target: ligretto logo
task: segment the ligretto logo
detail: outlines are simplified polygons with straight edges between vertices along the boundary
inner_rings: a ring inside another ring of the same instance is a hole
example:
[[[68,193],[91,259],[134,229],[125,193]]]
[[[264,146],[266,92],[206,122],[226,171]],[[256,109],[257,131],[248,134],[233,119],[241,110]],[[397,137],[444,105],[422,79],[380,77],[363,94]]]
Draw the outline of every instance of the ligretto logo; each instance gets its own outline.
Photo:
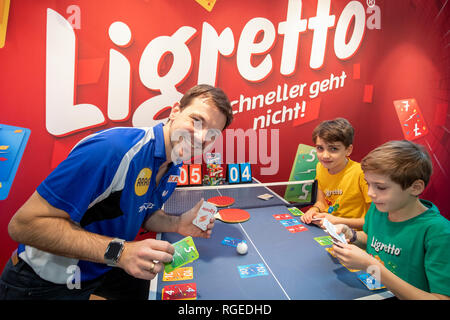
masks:
[[[145,194],[148,190],[149,187],[152,174],[152,170],[148,168],[143,168],[138,175],[138,176],[135,183],[135,191],[136,195],[141,196]]]

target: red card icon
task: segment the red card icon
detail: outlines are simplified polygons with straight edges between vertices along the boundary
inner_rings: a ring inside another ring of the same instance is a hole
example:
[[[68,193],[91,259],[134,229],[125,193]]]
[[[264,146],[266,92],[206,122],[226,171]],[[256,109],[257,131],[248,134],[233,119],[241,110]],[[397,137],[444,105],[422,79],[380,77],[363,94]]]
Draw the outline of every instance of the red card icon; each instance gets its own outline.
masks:
[[[181,284],[171,285],[165,286],[162,290],[162,300],[193,300],[197,298],[197,294],[196,283],[184,283],[186,284]]]
[[[308,230],[304,225],[298,224],[300,225],[296,225],[287,227],[286,228],[289,232],[294,233],[300,232]]]
[[[288,214],[276,214],[272,216],[277,220],[281,220],[292,219],[292,216]]]
[[[413,97],[409,99],[406,99],[393,101],[402,129],[405,139],[411,141],[424,136],[428,133],[428,128],[425,123],[422,113],[416,101]]]

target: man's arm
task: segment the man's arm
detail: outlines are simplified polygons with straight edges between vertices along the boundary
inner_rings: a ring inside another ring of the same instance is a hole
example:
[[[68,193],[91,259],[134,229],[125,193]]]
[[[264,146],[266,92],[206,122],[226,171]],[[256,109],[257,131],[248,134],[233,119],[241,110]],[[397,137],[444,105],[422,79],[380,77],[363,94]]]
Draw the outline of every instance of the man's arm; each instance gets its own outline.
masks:
[[[8,232],[12,239],[20,243],[32,246],[38,249],[57,255],[100,263],[104,262],[103,257],[106,249],[112,238],[88,232],[83,229],[73,222],[67,212],[56,208],[51,205],[35,191],[20,209],[15,214],[12,218],[8,226]]]
[[[215,219],[211,217],[210,223],[207,227],[207,231],[203,231],[192,223],[196,216],[204,200],[202,198],[194,207],[179,216],[175,216],[169,215],[162,210],[157,210],[144,221],[143,228],[150,231],[157,232],[176,232],[182,235],[187,236],[209,238],[211,235]]]
[[[16,241],[56,255],[99,263],[104,263],[104,254],[109,243],[113,238],[89,232],[81,228],[71,220],[69,214],[52,206],[35,191],[24,205],[18,210],[11,220],[8,226],[8,231],[12,239]],[[168,242],[151,239],[141,241],[131,242],[125,242],[124,249],[117,265],[134,277],[150,280],[164,268],[163,262],[171,262],[174,249]]]

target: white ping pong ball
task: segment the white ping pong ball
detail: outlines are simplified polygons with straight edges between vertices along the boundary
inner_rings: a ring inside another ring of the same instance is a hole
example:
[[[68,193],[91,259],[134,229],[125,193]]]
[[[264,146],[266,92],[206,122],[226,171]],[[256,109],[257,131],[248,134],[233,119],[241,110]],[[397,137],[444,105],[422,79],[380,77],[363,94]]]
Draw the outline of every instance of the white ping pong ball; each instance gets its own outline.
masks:
[[[247,253],[248,249],[248,247],[246,243],[245,242],[242,242],[238,243],[238,244],[236,249],[238,253],[242,255]]]

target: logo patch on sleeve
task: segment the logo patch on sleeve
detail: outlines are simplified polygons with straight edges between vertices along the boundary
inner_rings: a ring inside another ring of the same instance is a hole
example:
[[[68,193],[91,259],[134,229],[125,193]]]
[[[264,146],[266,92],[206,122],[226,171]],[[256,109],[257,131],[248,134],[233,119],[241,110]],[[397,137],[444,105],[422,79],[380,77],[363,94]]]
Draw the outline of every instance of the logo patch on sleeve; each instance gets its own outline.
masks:
[[[141,196],[145,194],[148,190],[150,183],[152,174],[152,170],[148,168],[143,168],[138,175],[135,184],[135,192],[137,196]]]

